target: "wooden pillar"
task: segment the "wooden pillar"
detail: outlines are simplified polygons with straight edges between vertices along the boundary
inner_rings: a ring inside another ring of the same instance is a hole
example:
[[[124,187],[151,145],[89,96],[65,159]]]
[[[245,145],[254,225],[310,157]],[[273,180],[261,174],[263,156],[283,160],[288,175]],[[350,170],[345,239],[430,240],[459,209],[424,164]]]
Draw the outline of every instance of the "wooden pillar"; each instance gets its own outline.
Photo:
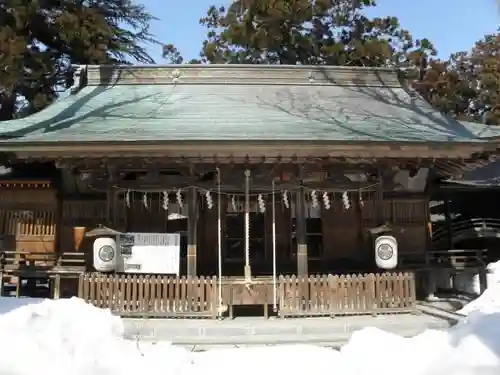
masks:
[[[480,290],[480,294],[482,294],[484,293],[488,286],[487,279],[487,275],[488,271],[486,267],[481,267],[479,270],[479,276]]]
[[[54,280],[53,299],[59,299],[61,294],[61,276],[60,274],[56,274]]]
[[[189,190],[188,217],[188,233],[187,256],[187,277],[197,277],[197,233],[198,211],[198,200],[196,188],[192,187]]]
[[[306,229],[305,206],[305,193],[303,188],[300,188],[296,195],[295,207],[296,225],[297,254],[297,275],[300,277],[308,277],[308,261],[307,240]]]
[[[446,224],[447,230],[447,235],[448,249],[453,249],[453,241],[452,222],[452,218],[450,205],[450,201],[449,197],[447,193],[445,193],[443,198],[444,204],[445,226]]]
[[[377,175],[378,185],[376,191],[376,210],[375,214],[377,222],[377,226],[380,226],[385,224],[385,217],[384,212],[385,204],[383,194],[384,190],[383,183],[383,179],[382,172],[381,168],[378,168]]]
[[[107,189],[106,194],[106,221],[108,222],[105,224],[112,227],[114,222],[114,206],[115,202],[114,201],[114,193],[113,189],[109,188],[111,189]]]
[[[106,194],[107,206],[106,217],[107,221],[107,225],[114,229],[117,229],[118,223],[118,210],[117,203],[118,205],[119,191],[112,187],[108,187]],[[109,182],[113,182],[116,181],[118,172],[116,166],[108,165],[107,170],[109,177]]]

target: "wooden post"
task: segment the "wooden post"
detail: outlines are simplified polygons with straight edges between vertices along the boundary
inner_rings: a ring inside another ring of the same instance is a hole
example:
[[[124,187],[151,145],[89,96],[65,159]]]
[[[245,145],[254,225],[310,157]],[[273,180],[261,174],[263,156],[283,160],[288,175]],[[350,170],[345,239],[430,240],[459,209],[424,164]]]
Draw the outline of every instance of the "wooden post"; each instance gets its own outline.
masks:
[[[106,192],[106,225],[111,226],[112,226],[113,217],[112,219],[112,217],[114,209],[113,208],[113,191],[110,187]]]
[[[445,195],[443,199],[444,201],[444,206],[445,224],[447,227],[447,233],[448,249],[453,249],[453,238],[452,225],[452,221],[450,203],[449,197],[447,193],[445,193]]]
[[[378,185],[376,191],[376,204],[375,208],[376,210],[375,214],[377,222],[377,225],[380,226],[385,224],[384,209],[384,203],[383,191],[384,193],[383,181],[382,170],[378,167],[377,173],[377,177]]]
[[[298,277],[308,277],[308,262],[307,239],[306,229],[305,208],[305,193],[303,188],[300,188],[296,195],[295,209],[296,223],[297,256],[297,273]]]
[[[22,278],[18,276],[17,279],[16,289],[15,294],[16,294],[16,298],[19,298],[21,293],[22,279]]]
[[[483,294],[487,288],[488,286],[487,279],[487,275],[488,271],[486,267],[481,267],[479,270],[479,274],[480,290],[480,294]]]
[[[481,267],[480,265],[478,272],[479,276],[480,290],[480,294],[484,293],[488,286],[488,279],[487,275],[489,271],[487,266],[486,259],[482,250],[478,250],[476,253],[476,257],[482,265]]]
[[[107,224],[116,230],[117,224],[117,215],[118,217],[117,205],[119,193],[115,188],[111,187],[111,183],[116,181],[118,177],[118,171],[116,165],[107,165],[106,167],[108,175],[108,183],[110,183],[110,187],[107,190],[107,210],[106,214]]]
[[[187,276],[196,277],[197,275],[197,232],[198,210],[198,199],[197,192],[195,187],[191,187],[189,191],[188,218],[188,233],[187,256]]]
[[[61,276],[60,274],[56,274],[54,280],[54,284],[53,299],[59,299],[60,297],[61,278]]]

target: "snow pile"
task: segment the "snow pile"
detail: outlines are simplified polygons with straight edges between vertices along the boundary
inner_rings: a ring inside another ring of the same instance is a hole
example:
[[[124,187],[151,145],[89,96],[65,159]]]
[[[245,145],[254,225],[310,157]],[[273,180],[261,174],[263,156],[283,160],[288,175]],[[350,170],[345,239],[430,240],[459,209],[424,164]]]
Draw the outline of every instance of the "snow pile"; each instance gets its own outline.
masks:
[[[148,369],[149,373],[164,372],[165,363],[169,363],[168,367],[173,370],[183,367],[188,356],[184,350],[173,347],[168,343],[154,346],[142,344],[139,351],[136,342],[123,340],[123,326],[120,318],[112,315],[109,311],[95,308],[74,297],[73,299],[53,301],[49,300],[24,306],[0,316],[0,375],[27,375],[36,373],[56,375],[80,374],[109,375],[116,374],[124,375],[140,373]],[[1,305],[8,299],[1,299]]]
[[[485,290],[483,294],[476,299],[466,305],[461,309],[456,312],[464,315],[468,315],[472,312],[476,311],[489,312],[493,312],[500,311],[500,283],[497,283],[490,286]]]
[[[372,328],[368,328],[354,333],[349,343],[341,349],[341,359],[345,370],[342,374],[372,374],[395,375],[401,374],[408,375],[438,375],[442,374],[453,375],[487,375],[500,374],[500,313],[485,314],[478,312],[473,312],[467,321],[447,331],[428,330],[423,333],[412,338],[404,338]]]
[[[457,312],[466,315],[477,310],[484,312],[491,311],[500,311],[500,261],[488,264],[487,269],[488,270],[487,277],[487,288],[484,293]]]
[[[487,266],[487,272],[488,270],[487,277],[487,285],[489,286],[500,282],[500,261],[496,261],[498,262],[489,263]]]
[[[449,375],[487,375],[500,374],[500,262],[488,264],[488,287],[483,294],[460,310],[459,313],[467,316],[466,320],[448,331],[428,330],[412,338],[404,338],[373,328],[366,328],[353,334],[349,343],[341,349],[341,361],[345,369],[344,374],[355,375],[375,374],[394,375],[400,374],[409,375],[439,375],[445,373]],[[362,357],[362,361],[355,359]]]
[[[350,341],[339,351],[306,345],[258,348],[213,350],[203,353],[194,353],[192,364],[184,373],[213,375],[232,374],[236,368],[239,375],[249,375],[261,372],[279,374],[296,375],[307,373],[358,375],[500,375],[500,313],[486,314],[474,312],[467,321],[448,331],[429,330],[412,338],[405,338],[373,328],[367,328],[354,333]]]
[[[446,271],[439,271],[437,285],[442,288],[449,288],[453,286],[456,290],[472,294],[481,295],[481,278],[479,272],[473,272],[465,270],[452,277],[450,274],[446,275]],[[490,286],[499,282],[500,282],[500,261],[487,264],[487,271],[486,278],[487,286]],[[450,280],[453,279],[453,282]]]
[[[240,375],[275,374],[295,375],[312,373],[323,374],[331,374],[333,368],[337,368],[340,361],[340,353],[331,349],[309,345],[283,345],[281,346],[270,346],[241,348],[215,349],[205,352],[193,353],[193,360],[188,372],[191,375],[199,374],[208,375],[226,375],[236,374]]]
[[[500,373],[500,284],[494,284],[484,295],[467,307],[468,319],[447,331],[429,330],[415,337],[408,339],[373,328],[367,328],[354,333],[350,341],[339,351],[307,345],[294,345],[270,347],[219,349],[201,353],[192,353],[167,343],[147,344],[123,339],[123,322],[108,311],[95,308],[77,299],[36,302],[0,315],[0,375],[31,375],[35,373],[58,375],[129,375],[141,373],[169,375],[219,375],[232,374],[236,371],[240,375],[253,375],[260,372],[291,375],[307,373],[339,373],[343,375],[491,375]],[[9,306],[23,302],[8,299]],[[6,305],[7,299],[0,299],[0,305]]]

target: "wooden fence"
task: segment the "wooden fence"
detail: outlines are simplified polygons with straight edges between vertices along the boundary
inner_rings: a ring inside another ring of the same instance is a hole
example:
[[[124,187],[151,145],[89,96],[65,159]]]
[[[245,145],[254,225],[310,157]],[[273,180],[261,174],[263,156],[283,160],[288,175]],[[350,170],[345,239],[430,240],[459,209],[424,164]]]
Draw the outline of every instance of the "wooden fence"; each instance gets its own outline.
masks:
[[[280,301],[279,312],[280,316],[313,316],[317,315],[324,316],[391,313],[402,312],[410,312],[414,310],[416,301],[415,292],[415,279],[412,273],[385,273],[383,274],[346,275],[337,276],[329,275],[310,276],[309,278],[298,278],[294,276],[280,277],[279,288]]]
[[[292,276],[280,277],[278,284],[279,317],[304,316],[324,316],[410,312],[415,309],[415,279],[413,273],[385,273],[383,274],[348,275],[337,276],[328,275],[299,278]],[[117,314],[125,316],[174,317],[204,317],[217,318],[219,309],[218,298],[218,285],[216,277],[207,278],[203,277],[189,278],[185,277],[85,274],[80,277],[78,296],[99,308],[108,308]],[[223,311],[232,310],[233,301],[228,296],[233,295],[224,290],[222,305]],[[255,301],[255,304],[267,305],[269,296],[264,295],[265,301]],[[227,289],[227,279],[223,286]]]
[[[100,308],[108,308],[115,313],[125,316],[185,317],[216,317],[217,311],[217,286],[215,277],[210,278],[200,277],[193,278],[164,276],[153,276],[86,274],[80,277],[78,294],[80,298]]]

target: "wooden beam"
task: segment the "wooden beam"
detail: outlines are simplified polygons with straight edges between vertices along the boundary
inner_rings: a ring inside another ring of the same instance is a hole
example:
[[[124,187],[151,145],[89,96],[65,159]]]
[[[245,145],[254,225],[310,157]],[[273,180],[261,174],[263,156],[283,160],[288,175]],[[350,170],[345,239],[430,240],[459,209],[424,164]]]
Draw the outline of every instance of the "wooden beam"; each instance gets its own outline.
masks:
[[[460,174],[469,166],[473,167],[479,163],[484,164],[488,162],[469,159],[448,157],[430,158],[386,157],[375,158],[363,157],[303,157],[287,158],[271,156],[266,156],[265,161],[261,158],[224,158],[220,157],[208,159],[204,158],[174,157],[155,157],[147,158],[135,157],[120,158],[114,157],[106,159],[100,158],[86,158],[76,157],[67,159],[58,163],[58,167],[68,167],[81,171],[89,171],[103,174],[111,166],[122,174],[130,172],[141,172],[145,173],[152,169],[162,172],[176,171],[186,178],[195,179],[208,171],[213,171],[218,166],[224,176],[234,174],[237,169],[244,173],[244,169],[267,171],[272,174],[273,170],[283,173],[292,173],[300,164],[308,173],[327,172],[332,174],[347,173],[354,173],[362,171],[375,174],[378,168],[395,167],[405,170],[409,165],[430,168],[435,168],[442,176],[455,176]]]
[[[0,151],[15,154],[15,158],[59,158],[80,156],[91,157],[146,157],[150,158],[170,156],[203,158],[212,160],[217,159],[221,163],[223,159],[240,158],[259,159],[273,157],[291,158],[300,157],[343,157],[347,158],[366,157],[380,158],[393,157],[425,158],[434,157],[469,157],[474,154],[489,152],[497,153],[497,144],[474,142],[469,143],[439,142],[433,143],[411,142],[351,142],[347,143],[326,141],[295,141],[283,142],[283,140],[265,141],[256,141],[241,140],[232,142],[222,141],[187,141],[110,142],[58,142],[33,144],[17,142],[3,144]]]
[[[254,166],[272,168],[276,165],[284,167],[293,168],[300,164],[308,169],[325,170],[332,168],[365,168],[382,165],[397,165],[403,167],[409,163],[417,163],[423,167],[428,167],[439,161],[455,160],[461,164],[476,160],[449,156],[433,157],[428,158],[380,155],[379,157],[326,157],[302,156],[286,157],[269,155],[256,157],[215,157],[207,158],[178,156],[170,157],[152,157],[146,158],[139,156],[119,157],[115,156],[104,159],[100,157],[69,157],[57,162],[57,167],[67,166],[83,169],[101,169],[110,164],[124,170],[147,170],[153,167],[168,170],[178,170],[187,175],[191,169],[214,169],[218,166],[236,167],[241,166],[245,168]]]
[[[214,190],[218,187],[212,182],[193,182],[187,181],[181,184],[146,183],[141,181],[124,181],[117,183],[111,183],[107,181],[96,181],[88,185],[95,191],[99,191],[104,192],[110,189],[141,191],[160,192],[164,190],[176,190],[178,189],[185,190],[192,186],[196,187],[203,190]],[[322,182],[311,182],[304,184],[306,188],[329,192],[333,191],[356,190],[361,189],[373,184],[368,182],[364,183],[358,183],[354,182],[342,184],[328,181]],[[243,193],[243,188],[242,184],[222,184],[221,191],[225,193],[233,193],[238,194]],[[275,189],[293,191],[297,190],[298,182],[293,181],[291,182],[275,182]],[[257,192],[261,191],[264,194],[271,189],[271,180],[269,183],[252,185],[252,191]]]

